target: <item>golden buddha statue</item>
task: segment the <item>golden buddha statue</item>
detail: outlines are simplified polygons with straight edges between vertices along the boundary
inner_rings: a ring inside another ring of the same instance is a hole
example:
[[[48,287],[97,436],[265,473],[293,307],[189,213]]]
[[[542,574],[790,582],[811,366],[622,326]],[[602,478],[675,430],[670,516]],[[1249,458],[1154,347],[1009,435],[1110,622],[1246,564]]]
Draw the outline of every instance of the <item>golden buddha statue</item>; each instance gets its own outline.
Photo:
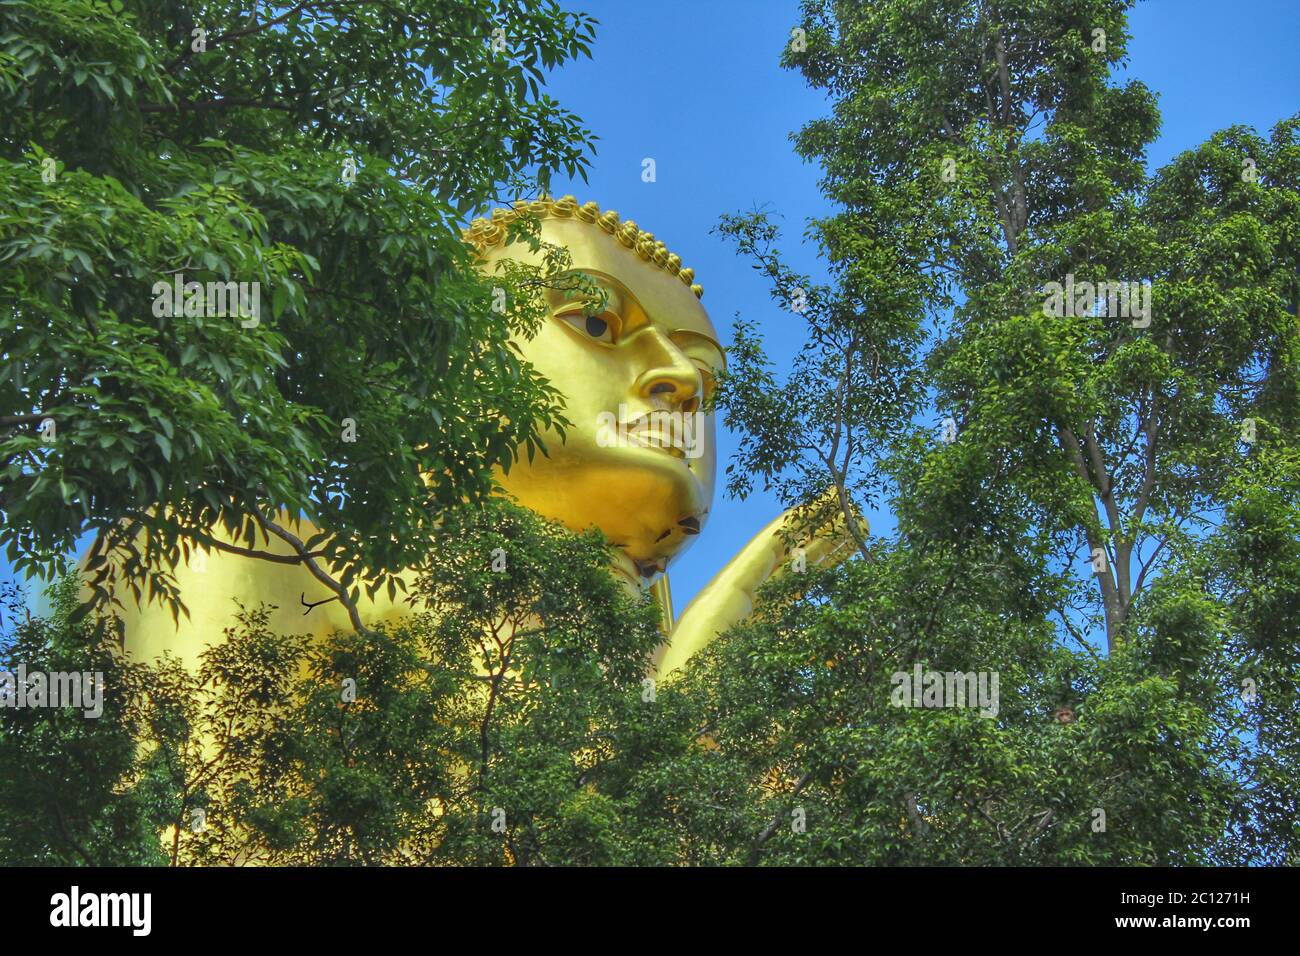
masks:
[[[630,588],[649,589],[661,608],[666,641],[656,660],[656,673],[669,674],[730,625],[749,615],[757,587],[781,570],[790,555],[790,512],[775,519],[722,568],[679,617],[674,618],[666,574],[669,564],[704,530],[714,494],[716,462],[714,423],[706,400],[726,359],[690,268],[635,223],[568,197],[521,203],[474,222],[465,237],[490,273],[505,259],[540,265],[545,252],[507,241],[509,222],[524,214],[538,218],[541,242],[567,248],[572,270],[598,285],[605,308],[596,315],[560,290],[546,290],[546,319],[534,336],[517,342],[524,357],[562,393],[570,426],[564,436],[544,435],[549,452],[497,476],[501,488],[521,504],[576,531],[599,527],[614,546],[613,572]],[[177,623],[162,605],[128,606],[123,614],[128,652],[142,660],[169,652],[193,666],[201,650],[229,625],[236,598],[247,606],[263,603],[276,607],[269,623],[275,632],[324,635],[353,627],[347,612],[306,568],[213,550],[176,569],[177,586],[190,614]],[[391,600],[382,591],[356,605],[365,624],[400,618],[414,610],[402,594]],[[845,536],[833,527],[803,542],[799,565],[838,557],[845,549]],[[302,521],[294,534],[307,540],[316,530]],[[265,548],[288,556],[288,546],[273,540]]]

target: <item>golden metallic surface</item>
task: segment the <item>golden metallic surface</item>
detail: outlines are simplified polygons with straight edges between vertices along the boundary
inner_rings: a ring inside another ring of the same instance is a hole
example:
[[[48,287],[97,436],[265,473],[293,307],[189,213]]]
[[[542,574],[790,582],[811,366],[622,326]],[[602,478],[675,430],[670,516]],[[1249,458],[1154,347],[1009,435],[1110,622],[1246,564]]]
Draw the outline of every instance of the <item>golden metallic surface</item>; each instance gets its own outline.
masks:
[[[550,317],[531,340],[518,342],[527,360],[565,396],[564,414],[572,423],[562,444],[556,434],[545,435],[550,455],[518,463],[500,482],[520,503],[575,530],[598,526],[646,578],[660,571],[687,546],[705,522],[714,492],[716,457],[712,416],[699,415],[703,427],[694,435],[696,456],[649,439],[644,446],[600,434],[601,417],[637,420],[661,412],[688,414],[699,411],[706,389],[725,360],[711,321],[690,287],[646,259],[612,235],[577,219],[542,219],[542,240],[568,248],[573,267],[597,281],[608,296],[606,312],[598,318],[606,327],[601,337],[590,335],[581,304],[556,292],[547,292]],[[483,266],[491,271],[502,258],[540,262],[540,256],[517,246],[487,248]]]
[[[787,555],[779,533],[789,517],[778,517],[728,562],[674,623],[665,571],[705,527],[715,490],[716,453],[713,417],[699,412],[724,358],[717,334],[701,303],[693,272],[650,235],[612,213],[566,197],[522,206],[541,217],[541,239],[568,248],[573,268],[597,280],[608,296],[606,311],[589,323],[580,303],[548,291],[548,317],[534,337],[517,341],[524,356],[562,393],[570,425],[562,442],[557,434],[545,435],[549,456],[520,461],[499,481],[506,492],[536,512],[576,531],[598,526],[617,547],[613,570],[630,588],[648,588],[663,609],[668,648],[659,655],[658,674],[670,673],[727,627],[751,613],[755,589],[780,569]],[[177,569],[177,582],[191,615],[174,624],[169,611],[155,604],[139,609],[124,598],[127,648],[134,657],[151,660],[167,650],[194,665],[205,641],[217,640],[232,620],[235,603],[276,605],[270,624],[275,632],[324,635],[351,627],[345,610],[306,569],[213,551]],[[492,220],[477,220],[466,234],[490,273],[503,258],[541,262],[524,244],[503,245],[505,223],[518,212],[498,210]],[[380,593],[357,607],[365,624],[398,619],[411,610],[401,594],[393,602]],[[809,542],[807,557],[813,563],[836,554],[843,537],[831,536]],[[685,439],[662,425],[675,414],[699,424]],[[634,440],[611,440],[610,421],[632,420]],[[304,522],[290,528],[304,540],[316,530]],[[288,555],[289,549],[277,540],[258,547]]]

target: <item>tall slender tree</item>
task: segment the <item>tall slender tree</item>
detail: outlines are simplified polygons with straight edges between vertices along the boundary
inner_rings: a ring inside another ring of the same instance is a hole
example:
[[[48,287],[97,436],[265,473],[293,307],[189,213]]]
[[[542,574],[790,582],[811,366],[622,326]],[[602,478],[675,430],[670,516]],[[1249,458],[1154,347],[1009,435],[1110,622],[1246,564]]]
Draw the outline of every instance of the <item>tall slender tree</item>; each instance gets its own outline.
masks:
[[[799,154],[820,164],[834,213],[809,224],[829,272],[817,283],[785,265],[768,212],[724,217],[720,227],[771,281],[776,302],[805,320],[807,340],[787,380],[776,377],[752,318],[743,322],[718,405],[743,436],[731,486],[742,495],[757,477],[795,503],[813,503],[826,486],[851,520],[853,491],[887,501],[899,524],[894,536],[859,540],[860,559],[770,592],[767,609],[699,662],[694,680],[716,743],[756,789],[745,805],[764,807],[748,860],[1157,862],[1280,861],[1294,853],[1294,778],[1297,639],[1286,623],[1296,602],[1293,536],[1300,500],[1290,479],[1299,422],[1300,117],[1283,118],[1267,136],[1234,126],[1150,173],[1145,152],[1160,128],[1154,94],[1137,79],[1116,82],[1113,71],[1128,62],[1127,0],[890,0],[869,4],[806,0],[782,59],[828,95],[832,108],[793,137]],[[890,705],[890,678],[918,667],[944,672],[999,672],[1002,704],[995,718]],[[808,821],[805,840],[788,823],[799,807]],[[758,699],[779,700],[779,716],[763,717]]]

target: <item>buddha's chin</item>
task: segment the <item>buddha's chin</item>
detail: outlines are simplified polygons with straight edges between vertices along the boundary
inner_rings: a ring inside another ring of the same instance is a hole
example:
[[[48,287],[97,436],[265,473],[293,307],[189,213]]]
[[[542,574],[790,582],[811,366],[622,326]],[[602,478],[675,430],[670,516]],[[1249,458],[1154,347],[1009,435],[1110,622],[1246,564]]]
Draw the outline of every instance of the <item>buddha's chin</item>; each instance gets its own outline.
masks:
[[[678,461],[668,468],[641,469],[622,482],[626,509],[622,513],[606,515],[600,524],[606,535],[638,568],[642,578],[650,578],[666,570],[669,562],[690,545],[702,527],[707,516],[709,501],[699,480]]]
[[[580,467],[560,461],[537,462],[536,468],[513,472],[503,483],[519,503],[578,532],[595,526],[638,567],[643,578],[665,570],[669,561],[686,547],[703,526],[710,505],[711,489],[700,477],[694,464],[656,448],[624,448],[585,458]]]

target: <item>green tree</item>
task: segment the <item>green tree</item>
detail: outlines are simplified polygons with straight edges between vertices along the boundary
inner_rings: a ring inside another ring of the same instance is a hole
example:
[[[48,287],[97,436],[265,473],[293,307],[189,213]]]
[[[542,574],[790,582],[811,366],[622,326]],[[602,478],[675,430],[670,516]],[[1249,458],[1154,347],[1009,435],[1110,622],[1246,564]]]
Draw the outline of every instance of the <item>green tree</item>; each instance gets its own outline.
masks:
[[[1248,781],[1233,803],[1231,859],[1294,864],[1300,840],[1300,824],[1296,812],[1296,780],[1300,778],[1300,734],[1295,717],[1300,689],[1300,563],[1300,455],[1293,444],[1285,448],[1270,444],[1256,453],[1231,482],[1224,523],[1195,569],[1223,618],[1229,681],[1244,711],[1239,760]]]
[[[886,0],[870,5],[807,0],[801,22],[808,43],[784,58],[831,95],[832,112],[797,135],[798,150],[821,163],[835,214],[811,224],[830,273],[820,281],[788,269],[767,213],[723,217],[720,228],[771,282],[774,300],[806,321],[807,343],[786,380],[777,379],[753,321],[741,322],[717,404],[742,439],[728,487],[741,496],[762,480],[793,505],[841,509],[858,548],[844,564],[783,575],[762,592],[758,609],[667,683],[645,683],[645,664],[657,640],[654,608],[630,599],[608,574],[605,542],[574,536],[504,503],[434,499],[409,558],[428,611],[402,627],[340,635],[323,645],[269,632],[261,609],[245,609],[196,674],[169,663],[127,679],[119,711],[93,726],[54,711],[0,711],[0,744],[27,775],[0,788],[0,850],[18,860],[333,864],[1169,864],[1294,862],[1299,744],[1294,718],[1300,682],[1300,459],[1297,455],[1299,119],[1282,120],[1268,138],[1234,127],[1149,175],[1144,154],[1159,125],[1153,95],[1138,82],[1112,84],[1127,43],[1124,0]],[[91,624],[74,621],[70,584],[50,621],[24,621],[8,658],[100,666]],[[899,706],[898,679],[915,670],[998,676],[987,708]],[[520,294],[511,322],[535,322],[524,293],[562,266],[557,252],[545,269],[496,277]],[[1144,283],[1126,315],[1088,305],[1108,281]],[[870,537],[857,516],[861,502],[886,503],[898,519],[894,535]],[[69,781],[58,773],[63,749],[89,754],[100,737],[110,758]],[[1048,285],[1068,278],[1094,287],[1051,315]],[[31,791],[58,797],[62,816],[25,798]]]
[[[65,648],[61,665],[104,668],[115,709],[96,721],[65,710],[0,710],[0,747],[17,768],[0,789],[0,858],[12,862],[351,865],[501,864],[536,865],[673,862],[674,847],[647,838],[635,824],[639,813],[663,815],[641,799],[635,783],[655,752],[673,748],[675,720],[656,717],[656,691],[644,676],[658,640],[658,608],[647,599],[633,599],[609,573],[609,547],[596,533],[578,537],[508,503],[447,511],[416,590],[428,609],[401,627],[337,634],[326,642],[270,632],[265,608],[243,609],[193,671],[168,657],[152,666],[120,664],[120,654],[88,640],[91,621],[68,622],[76,585],[67,585],[58,616],[26,623],[9,656],[32,667]],[[671,715],[691,716],[679,703]]]
[[[1128,0],[1094,0],[1066,5],[902,0],[860,11],[832,3],[805,3],[806,52],[787,51],[784,60],[833,93],[833,118],[811,122],[797,136],[800,154],[823,163],[827,193],[841,209],[818,227],[832,260],[853,290],[884,260],[886,279],[910,296],[930,276],[944,283],[921,303],[934,314],[962,295],[950,328],[932,330],[934,404],[956,418],[958,439],[932,466],[946,469],[956,498],[996,475],[999,496],[1022,497],[1044,534],[1068,534],[1070,564],[1105,549],[1105,569],[1095,574],[1109,647],[1115,647],[1137,594],[1155,577],[1171,544],[1196,531],[1199,516],[1223,502],[1222,486],[1242,458],[1242,420],[1273,422],[1280,440],[1293,439],[1297,413],[1295,302],[1297,298],[1297,120],[1283,121],[1267,141],[1240,127],[1222,132],[1148,179],[1144,151],[1159,126],[1154,97],[1138,80],[1111,86],[1110,70],[1126,59]],[[1071,274],[1077,282],[1150,281],[1150,318],[1099,310],[1081,288],[1063,316],[1045,315],[1043,288]],[[898,312],[883,294],[869,304],[884,317]]]
[[[590,141],[582,126],[540,89],[545,69],[589,52],[593,21],[549,1],[525,5],[499,0],[338,3],[332,0],[250,5],[222,0],[5,0],[0,7],[0,539],[17,570],[55,573],[82,534],[95,531],[89,582],[102,600],[118,579],[161,599],[179,599],[167,568],[195,546],[261,555],[268,539],[289,543],[298,562],[326,558],[337,571],[331,585],[344,596],[394,583],[390,573],[416,562],[441,507],[488,493],[493,466],[507,467],[557,416],[555,394],[507,343],[534,318],[524,294],[502,315],[492,310],[497,285],[511,292],[543,275],[479,277],[459,236],[466,213],[493,200],[502,186],[517,194],[546,183],[552,171],[583,173]],[[188,306],[173,315],[158,295],[179,276],[186,281],[258,283],[258,316]],[[308,516],[323,533],[301,542],[282,523],[284,514]],[[218,544],[206,533],[215,527],[236,536],[239,545]]]
[[[1160,125],[1154,95],[1137,79],[1115,85],[1111,70],[1127,61],[1127,0],[897,0],[867,5],[809,0],[782,61],[829,94],[832,109],[794,137],[800,155],[820,162],[834,214],[810,224],[831,276],[819,284],[785,266],[767,213],[724,217],[720,227],[771,281],[775,299],[788,309],[802,291],[808,341],[788,381],[775,378],[752,322],[737,327],[738,354],[717,403],[744,436],[731,490],[744,493],[756,473],[796,505],[831,484],[851,521],[851,491],[886,498],[899,523],[892,539],[860,541],[859,557],[838,571],[770,593],[768,610],[721,642],[690,677],[722,753],[745,763],[746,805],[766,808],[748,861],[1172,863],[1286,859],[1293,849],[1296,631],[1285,626],[1294,603],[1295,457],[1300,358],[1296,310],[1300,256],[1300,118],[1282,119],[1268,137],[1233,127],[1148,175],[1145,152]],[[942,671],[999,671],[1003,706],[993,721],[964,712],[890,707],[889,679],[918,665]],[[806,812],[806,835],[787,825],[796,803]],[[1243,681],[1269,692],[1242,700]]]
[[[78,581],[68,576],[52,588],[52,614],[47,618],[33,617],[27,612],[25,594],[12,584],[4,589],[0,625],[0,670],[11,678],[0,691],[9,698],[0,711],[0,820],[0,860],[6,865],[158,865],[165,859],[159,834],[167,819],[166,792],[149,772],[138,743],[149,735],[143,704],[151,679],[145,667],[125,662],[110,641],[94,634],[90,621],[70,621],[78,603]],[[17,703],[19,693],[26,702],[28,687],[17,687],[19,675],[98,674],[103,712],[88,718],[88,708],[28,708]]]

